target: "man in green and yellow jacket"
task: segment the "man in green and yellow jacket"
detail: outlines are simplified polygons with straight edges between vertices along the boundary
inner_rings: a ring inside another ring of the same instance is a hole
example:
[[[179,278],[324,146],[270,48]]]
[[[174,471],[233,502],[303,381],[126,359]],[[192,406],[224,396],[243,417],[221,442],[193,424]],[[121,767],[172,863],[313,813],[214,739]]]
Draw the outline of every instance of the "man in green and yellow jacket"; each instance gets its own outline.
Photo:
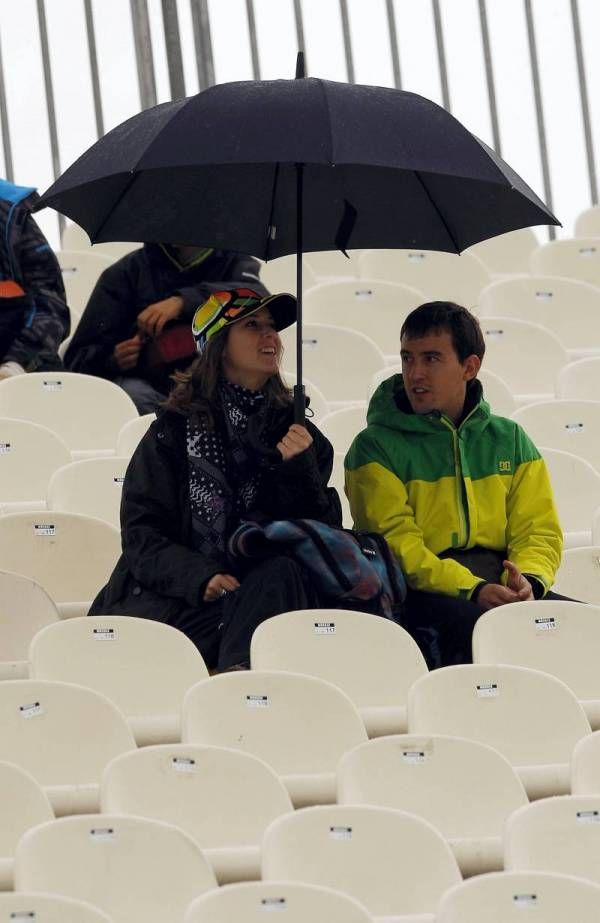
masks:
[[[410,314],[401,328],[402,375],[395,375],[383,382],[371,399],[366,428],[356,437],[345,459],[347,491],[355,527],[383,534],[405,573],[409,587],[406,609],[406,626],[421,645],[431,666],[470,661],[471,630],[480,613],[495,606],[536,598],[548,598],[561,557],[562,535],[546,466],[535,446],[516,422],[492,414],[476,377],[486,348],[477,319],[464,308],[446,301],[422,305]]]

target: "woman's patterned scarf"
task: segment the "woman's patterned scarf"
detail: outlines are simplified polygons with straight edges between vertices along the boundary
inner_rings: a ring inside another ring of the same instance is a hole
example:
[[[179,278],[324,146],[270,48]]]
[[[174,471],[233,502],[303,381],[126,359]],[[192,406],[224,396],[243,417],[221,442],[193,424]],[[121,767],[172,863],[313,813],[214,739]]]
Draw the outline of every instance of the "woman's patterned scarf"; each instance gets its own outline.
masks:
[[[187,448],[192,529],[192,545],[195,550],[206,553],[215,550],[225,551],[227,538],[240,522],[254,507],[259,490],[261,473],[259,463],[247,445],[246,438],[249,417],[258,414],[265,415],[267,402],[263,391],[255,391],[221,380],[218,390],[223,412],[220,424],[210,431],[206,426],[187,423]]]

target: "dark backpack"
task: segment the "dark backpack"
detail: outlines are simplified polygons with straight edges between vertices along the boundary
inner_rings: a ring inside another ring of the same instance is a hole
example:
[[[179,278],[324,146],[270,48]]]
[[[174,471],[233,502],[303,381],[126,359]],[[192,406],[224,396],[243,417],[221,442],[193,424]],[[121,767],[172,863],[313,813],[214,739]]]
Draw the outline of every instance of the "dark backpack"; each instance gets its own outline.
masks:
[[[334,528],[316,520],[300,519],[296,520],[277,520],[264,524],[245,522],[229,538],[228,551],[232,559],[264,558],[284,554],[291,556],[309,572],[320,595],[329,603],[338,608],[350,608],[373,613],[398,621],[406,594],[406,584],[401,570],[383,537],[375,533]]]

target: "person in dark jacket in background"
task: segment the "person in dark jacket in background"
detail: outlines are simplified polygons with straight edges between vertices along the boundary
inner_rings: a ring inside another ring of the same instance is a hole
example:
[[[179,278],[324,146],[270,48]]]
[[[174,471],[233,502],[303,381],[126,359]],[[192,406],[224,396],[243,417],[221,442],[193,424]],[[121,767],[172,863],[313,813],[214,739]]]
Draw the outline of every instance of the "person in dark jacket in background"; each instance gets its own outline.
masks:
[[[195,353],[190,327],[195,311],[211,292],[223,287],[250,286],[262,295],[268,293],[259,280],[259,262],[252,257],[212,248],[147,243],[143,248],[126,255],[105,270],[98,279],[65,356],[65,366],[72,371],[95,375],[114,381],[129,394],[141,414],[153,412],[170,391],[170,377],[174,370],[186,368]]]
[[[336,490],[327,487],[333,464],[333,447],[310,421],[303,425],[293,423],[293,401],[278,372],[282,349],[278,332],[296,320],[296,300],[290,295],[263,297],[249,289],[214,293],[196,313],[193,330],[201,354],[187,372],[177,374],[178,382],[158,420],[153,423],[132,457],[124,482],[121,515],[123,553],[109,581],[93,603],[90,613],[137,615],[164,621],[183,631],[198,647],[209,667],[221,670],[248,665],[250,640],[255,627],[265,619],[281,612],[318,606],[320,602],[307,574],[293,559],[281,556],[234,569],[227,556],[227,540],[242,520],[310,518],[341,527],[341,506]]]
[[[68,335],[70,327],[69,313],[59,264],[47,241],[31,215],[31,210],[39,197],[33,188],[16,186],[0,178],[0,380],[28,372],[61,369],[62,363],[58,355],[58,346]]]

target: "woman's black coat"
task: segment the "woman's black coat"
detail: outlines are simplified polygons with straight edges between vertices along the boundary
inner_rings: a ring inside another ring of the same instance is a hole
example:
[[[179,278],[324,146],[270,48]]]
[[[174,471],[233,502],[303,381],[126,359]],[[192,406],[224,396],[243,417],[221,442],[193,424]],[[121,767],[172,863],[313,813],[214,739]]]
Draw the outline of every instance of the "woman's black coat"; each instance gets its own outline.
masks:
[[[231,572],[231,565],[225,556],[216,550],[208,556],[191,548],[191,518],[186,438],[186,417],[166,410],[151,426],[134,453],[126,472],[121,509],[122,554],[107,584],[94,600],[89,614],[130,614],[175,624],[183,612],[204,607],[202,597],[206,583],[214,574]],[[332,471],[333,449],[329,442],[311,422],[305,423],[314,441],[308,450],[284,463],[270,465],[263,476],[256,507],[266,519],[314,518],[334,526],[341,526],[341,505],[335,489],[326,487]],[[291,409],[283,408],[271,419],[267,441],[273,447],[293,422]]]

